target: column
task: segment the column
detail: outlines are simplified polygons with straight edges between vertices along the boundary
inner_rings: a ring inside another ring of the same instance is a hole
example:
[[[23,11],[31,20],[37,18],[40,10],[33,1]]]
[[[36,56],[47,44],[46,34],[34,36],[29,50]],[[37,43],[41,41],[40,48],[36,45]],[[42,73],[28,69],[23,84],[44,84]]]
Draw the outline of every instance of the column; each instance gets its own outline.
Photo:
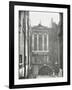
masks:
[[[28,51],[29,53],[28,47],[29,43],[28,38],[29,40],[29,12],[28,11],[24,11],[24,27],[25,31],[24,29],[25,33],[25,38],[24,36],[25,40],[25,51],[24,49],[25,53],[25,62],[24,63],[25,73],[24,77],[25,76],[26,79],[28,75],[28,66],[29,62],[28,53],[29,55]]]
[[[47,52],[48,50],[48,33],[47,35]]]
[[[60,67],[60,46],[59,37],[57,37],[58,39],[58,63]]]
[[[25,20],[26,18],[25,22],[26,21],[25,25],[26,23],[26,31],[25,44],[25,51],[26,61],[25,65],[26,63],[25,69],[26,67],[26,74],[25,72],[26,77],[25,75],[26,78],[28,73],[27,71],[28,67],[27,63],[28,65],[28,43],[27,45],[28,41],[27,43],[28,34],[27,31],[28,33],[27,21],[27,12],[25,12],[26,15]]]
[[[39,35],[37,33],[37,52],[39,49]]]
[[[34,34],[32,34],[32,50],[34,50]]]
[[[44,35],[42,35],[42,51],[44,51]]]
[[[44,51],[47,51],[47,36],[45,32],[44,37]]]

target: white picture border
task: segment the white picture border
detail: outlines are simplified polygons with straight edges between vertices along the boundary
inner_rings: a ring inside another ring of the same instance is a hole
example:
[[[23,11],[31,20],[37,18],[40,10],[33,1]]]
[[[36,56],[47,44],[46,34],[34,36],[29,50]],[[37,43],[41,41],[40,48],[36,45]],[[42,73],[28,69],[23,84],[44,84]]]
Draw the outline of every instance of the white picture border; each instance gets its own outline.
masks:
[[[27,6],[21,6],[18,5],[14,6],[14,85],[30,84],[34,84],[45,83],[50,83],[63,82],[67,82],[67,9],[63,8],[54,8],[50,7],[52,8],[48,7],[41,7]],[[18,41],[19,43],[18,39],[18,35],[19,25],[18,27],[19,21],[19,11],[22,10],[29,10],[33,11],[31,10],[36,11],[43,11],[58,12],[63,13],[63,77],[48,78],[44,79],[46,78],[41,79],[37,78],[39,79],[19,79],[18,74]]]

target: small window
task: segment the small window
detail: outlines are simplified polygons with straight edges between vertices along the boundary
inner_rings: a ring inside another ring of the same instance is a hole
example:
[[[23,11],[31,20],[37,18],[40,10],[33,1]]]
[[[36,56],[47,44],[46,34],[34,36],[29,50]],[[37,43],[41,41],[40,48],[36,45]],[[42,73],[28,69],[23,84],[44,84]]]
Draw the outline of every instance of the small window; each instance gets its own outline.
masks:
[[[19,63],[22,63],[22,55],[19,55]]]

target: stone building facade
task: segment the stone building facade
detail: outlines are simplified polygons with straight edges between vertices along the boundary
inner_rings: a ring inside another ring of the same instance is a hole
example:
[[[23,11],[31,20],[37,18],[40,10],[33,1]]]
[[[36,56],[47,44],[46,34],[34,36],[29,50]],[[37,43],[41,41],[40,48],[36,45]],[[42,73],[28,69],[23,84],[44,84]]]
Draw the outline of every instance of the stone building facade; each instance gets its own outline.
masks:
[[[51,76],[56,75],[57,77],[61,68],[63,71],[63,28],[62,24],[63,26],[62,19],[62,14],[60,15],[61,17],[60,21],[58,25],[52,21],[52,27],[50,28],[46,26],[44,26],[40,23],[36,26],[30,26],[29,19],[29,12],[27,11],[21,11],[19,14],[19,32],[18,30],[19,34],[19,69],[20,73],[19,77],[26,78],[35,78],[41,75],[46,75]]]
[[[33,70],[32,69],[33,75],[44,75],[46,73],[49,75],[53,75],[53,71],[54,72],[58,73],[59,72],[60,60],[60,49],[59,45],[60,46],[58,35],[59,29],[58,25],[53,22],[52,21],[52,26],[53,27],[49,28],[40,24],[36,26],[31,27],[30,34],[30,65]],[[43,71],[44,67],[45,69],[43,73]],[[47,70],[45,73],[46,68]],[[42,73],[41,71],[42,70]]]

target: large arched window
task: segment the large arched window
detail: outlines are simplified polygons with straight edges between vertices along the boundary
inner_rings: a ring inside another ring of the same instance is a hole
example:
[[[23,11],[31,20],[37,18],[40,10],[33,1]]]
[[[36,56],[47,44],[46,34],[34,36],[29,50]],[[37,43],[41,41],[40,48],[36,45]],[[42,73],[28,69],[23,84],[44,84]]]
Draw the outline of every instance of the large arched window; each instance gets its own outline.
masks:
[[[44,38],[44,51],[48,50],[47,49],[47,35],[45,33]]]
[[[43,35],[39,34],[39,50],[42,50],[42,36]]]
[[[48,34],[44,34],[44,51],[48,51],[48,45],[49,41],[48,38]]]
[[[37,33],[39,34],[35,33],[33,34],[32,35],[32,50],[35,51],[48,51],[48,45],[49,43],[48,38],[48,34],[44,33],[45,34]]]
[[[36,52],[37,48],[37,34],[34,34],[34,49]]]
[[[32,50],[34,50],[34,34],[32,34]]]

